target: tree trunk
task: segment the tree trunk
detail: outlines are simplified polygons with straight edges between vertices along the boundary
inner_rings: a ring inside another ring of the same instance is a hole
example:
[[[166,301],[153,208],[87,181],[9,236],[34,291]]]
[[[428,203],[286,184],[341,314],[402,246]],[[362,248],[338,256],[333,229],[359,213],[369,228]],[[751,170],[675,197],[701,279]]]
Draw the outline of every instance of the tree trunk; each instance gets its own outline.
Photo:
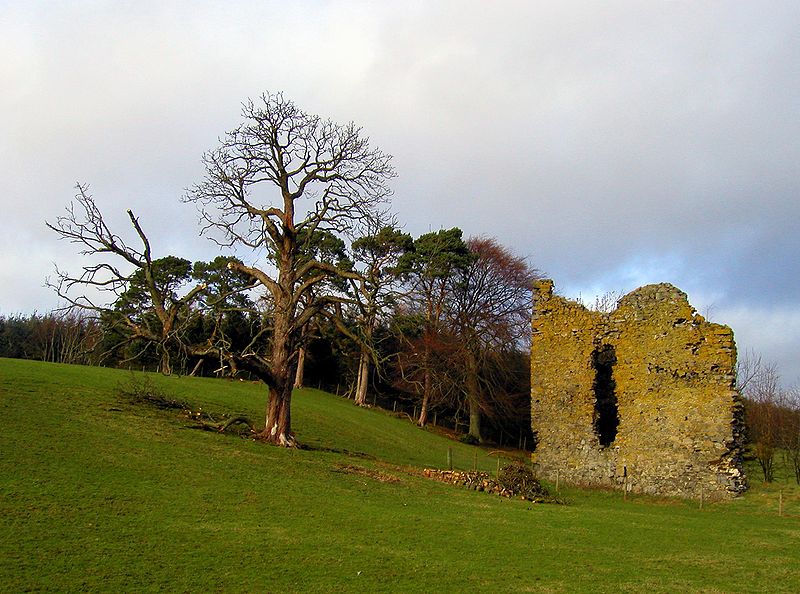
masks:
[[[296,441],[291,429],[291,387],[287,382],[283,388],[270,388],[269,401],[267,411],[265,428],[257,437],[267,442],[284,447],[296,447]]]
[[[169,352],[166,346],[164,346],[162,352],[160,362],[160,371],[163,375],[167,376],[171,375],[171,365]]]
[[[473,353],[469,352],[466,358],[466,376],[465,381],[467,393],[467,401],[469,409],[469,435],[477,439],[482,442],[481,431],[481,422],[480,399],[477,361]]]
[[[369,353],[363,348],[360,355],[358,375],[355,399],[355,403],[360,406],[366,406],[367,402],[367,391],[369,380]]]
[[[305,347],[300,347],[298,354],[298,360],[295,375],[293,387],[297,389],[303,388],[304,380],[304,369],[305,365],[306,351]]]
[[[469,435],[470,435],[476,438],[481,442],[483,441],[481,435],[481,418],[480,407],[471,397],[469,400]]]
[[[421,406],[420,415],[417,422],[420,427],[424,427],[427,423],[428,415],[428,411],[430,403],[431,381],[430,371],[427,365],[424,371],[423,384],[423,396]]]
[[[290,365],[290,360],[293,346],[290,334],[290,317],[288,308],[285,304],[276,305],[273,318],[274,322],[270,361],[271,376],[265,427],[258,437],[266,442],[285,447],[296,447],[295,437],[291,429],[291,403],[293,379],[294,375]]]

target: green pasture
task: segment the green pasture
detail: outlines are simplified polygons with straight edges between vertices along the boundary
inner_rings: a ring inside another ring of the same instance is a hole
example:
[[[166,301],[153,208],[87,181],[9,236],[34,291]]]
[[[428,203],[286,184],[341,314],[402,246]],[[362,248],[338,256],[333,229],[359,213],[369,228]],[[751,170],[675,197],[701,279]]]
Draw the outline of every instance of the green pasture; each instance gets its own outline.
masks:
[[[496,453],[455,442],[383,411],[359,409],[349,401],[315,390],[299,390],[293,400],[293,425],[306,450],[284,450],[245,439],[190,428],[192,422],[175,410],[161,410],[128,401],[119,391],[131,382],[132,372],[0,359],[0,591],[353,592],[800,592],[800,490],[783,474],[774,485],[760,485],[755,467],[751,471],[752,490],[735,501],[714,504],[633,496],[624,501],[620,492],[561,489],[567,505],[533,504],[453,487],[423,478],[419,470],[425,466],[445,467],[449,447],[456,467],[495,470]],[[254,383],[148,375],[163,392],[212,414],[243,414],[261,420],[266,398],[264,387]]]

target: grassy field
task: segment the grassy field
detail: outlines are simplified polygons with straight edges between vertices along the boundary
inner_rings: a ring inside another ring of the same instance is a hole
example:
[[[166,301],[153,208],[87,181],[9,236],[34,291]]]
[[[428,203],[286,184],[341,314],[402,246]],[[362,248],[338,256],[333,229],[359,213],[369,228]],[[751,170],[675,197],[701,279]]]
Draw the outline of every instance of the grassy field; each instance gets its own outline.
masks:
[[[181,413],[132,404],[118,393],[131,381],[131,372],[0,359],[0,591],[129,591],[334,592],[360,591],[429,592],[800,592],[800,491],[786,480],[764,487],[751,472],[752,491],[733,502],[699,505],[695,502],[637,497],[623,501],[620,492],[561,490],[569,505],[537,505],[456,488],[422,478],[417,471],[424,466],[444,467],[449,446],[457,466],[468,469],[477,456],[480,467],[492,471],[497,463],[486,451],[454,442],[381,411],[357,409],[348,401],[314,390],[296,392],[292,418],[300,440],[312,449],[287,451],[240,438],[190,429]],[[266,392],[258,384],[151,375],[162,391],[213,413],[241,413],[261,418]],[[784,499],[784,517],[778,517],[778,498]]]

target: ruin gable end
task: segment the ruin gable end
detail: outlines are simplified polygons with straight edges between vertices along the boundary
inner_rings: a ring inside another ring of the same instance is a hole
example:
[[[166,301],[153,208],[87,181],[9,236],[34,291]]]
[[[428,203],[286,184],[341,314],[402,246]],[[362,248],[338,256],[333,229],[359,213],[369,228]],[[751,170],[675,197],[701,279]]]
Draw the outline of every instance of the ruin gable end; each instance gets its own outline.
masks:
[[[538,439],[534,458],[542,477],[575,483],[618,487],[641,493],[690,497],[733,496],[748,487],[742,468],[742,402],[735,388],[736,349],[731,328],[706,321],[691,307],[684,292],[669,284],[648,285],[625,295],[611,314],[593,311],[574,301],[553,294],[553,281],[543,280],[534,284],[531,358],[532,428]]]

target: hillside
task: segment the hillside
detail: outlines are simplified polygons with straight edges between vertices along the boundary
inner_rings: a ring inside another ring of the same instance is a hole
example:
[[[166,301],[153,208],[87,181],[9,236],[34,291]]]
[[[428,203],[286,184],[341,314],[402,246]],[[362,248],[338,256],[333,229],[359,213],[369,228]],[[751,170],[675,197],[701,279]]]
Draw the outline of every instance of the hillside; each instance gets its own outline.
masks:
[[[797,489],[787,484],[756,488],[735,502],[711,504],[633,497],[623,502],[620,493],[564,490],[568,505],[537,505],[456,488],[422,478],[416,470],[426,466],[445,467],[448,446],[458,467],[471,468],[477,451],[478,466],[493,471],[497,462],[483,450],[453,442],[381,411],[357,409],[351,402],[314,390],[299,391],[294,398],[293,423],[306,450],[284,450],[240,438],[189,429],[190,422],[178,412],[133,404],[118,392],[131,381],[131,372],[0,359],[0,578],[3,591],[421,591],[562,592],[589,591],[792,592],[800,589],[800,503]],[[261,417],[267,393],[257,383],[150,376],[163,392],[218,416],[225,413]],[[784,490],[785,516],[777,517],[777,490]]]

